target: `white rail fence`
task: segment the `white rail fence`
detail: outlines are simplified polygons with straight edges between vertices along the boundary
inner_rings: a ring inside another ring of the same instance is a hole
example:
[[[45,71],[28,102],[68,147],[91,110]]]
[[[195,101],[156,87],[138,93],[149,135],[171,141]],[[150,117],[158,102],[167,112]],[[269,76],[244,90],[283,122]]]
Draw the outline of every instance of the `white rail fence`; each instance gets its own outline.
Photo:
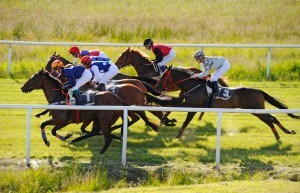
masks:
[[[75,45],[80,46],[91,46],[112,47],[123,47],[134,46],[139,47],[144,46],[140,43],[91,43],[69,42],[38,42],[20,41],[0,40],[0,44],[7,44],[8,46],[8,72],[9,76],[11,74],[12,56],[12,45],[44,45],[71,46]],[[267,68],[266,72],[267,76],[268,79],[270,75],[271,53],[271,48],[300,48],[300,44],[167,44],[173,47],[194,47],[201,48],[203,51],[203,48],[209,47],[218,48],[264,48],[268,49],[267,56]]]
[[[30,141],[31,123],[31,119],[32,109],[39,109],[74,110],[78,109],[83,110],[122,110],[124,120],[123,124],[124,132],[123,130],[122,153],[122,159],[121,163],[124,167],[126,165],[127,153],[126,155],[127,145],[127,133],[128,131],[127,124],[128,111],[158,111],[187,112],[218,112],[217,129],[216,136],[217,134],[216,145],[216,167],[218,170],[220,166],[220,162],[221,132],[221,127],[222,113],[251,113],[256,114],[273,113],[278,114],[293,113],[300,113],[300,109],[285,109],[275,110],[267,109],[269,110],[257,109],[234,109],[212,108],[190,108],[168,107],[156,107],[134,106],[69,106],[47,105],[39,105],[5,104],[0,104],[0,109],[28,109],[27,115],[26,138],[26,163],[29,167],[30,163]]]

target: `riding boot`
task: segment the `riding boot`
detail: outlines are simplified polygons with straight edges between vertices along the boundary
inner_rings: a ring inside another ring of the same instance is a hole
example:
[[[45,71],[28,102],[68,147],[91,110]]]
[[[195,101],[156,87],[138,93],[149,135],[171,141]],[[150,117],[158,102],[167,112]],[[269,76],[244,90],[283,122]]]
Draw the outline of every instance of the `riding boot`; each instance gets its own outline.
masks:
[[[75,105],[84,105],[80,92],[78,90],[74,90],[73,93],[74,96],[76,100],[75,103]]]
[[[97,87],[100,88],[97,90],[102,91],[106,91],[106,87],[104,83],[99,83],[101,84]]]
[[[163,65],[159,67],[159,70],[161,76],[167,68],[165,65]]]
[[[213,99],[215,98],[213,97],[215,96],[211,95],[208,97],[207,108],[211,108]]]
[[[219,96],[219,91],[218,82],[216,81],[212,82],[211,82],[213,86],[212,91],[212,93],[211,94],[215,97]]]

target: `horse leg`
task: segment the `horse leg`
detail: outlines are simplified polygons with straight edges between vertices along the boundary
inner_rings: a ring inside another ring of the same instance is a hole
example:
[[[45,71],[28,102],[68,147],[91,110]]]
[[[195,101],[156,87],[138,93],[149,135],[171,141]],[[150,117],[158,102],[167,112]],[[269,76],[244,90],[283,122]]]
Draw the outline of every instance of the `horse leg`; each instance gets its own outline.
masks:
[[[172,112],[166,112],[164,115],[162,112],[158,111],[150,111],[150,113],[151,113],[160,119],[160,126],[164,125],[174,127],[172,126],[176,126],[177,125],[173,122],[177,122],[177,120],[175,119],[170,120],[167,116]]]
[[[280,138],[278,133],[275,127],[274,126],[272,118],[270,114],[252,114],[257,117],[262,121],[268,125],[271,129],[277,141],[280,141]]]
[[[196,112],[188,112],[187,116],[183,124],[181,129],[179,131],[176,137],[176,138],[180,138],[182,135],[185,129],[193,118],[195,116]]]
[[[46,146],[47,145],[49,148],[50,146],[50,141],[48,141],[46,135],[45,131],[45,127],[48,125],[55,125],[55,123],[53,119],[48,119],[50,120],[47,120],[43,122],[42,123],[40,127],[41,131],[42,138]]]
[[[93,121],[87,121],[83,122],[83,123],[80,129],[83,133],[90,133],[90,132],[86,130],[86,127]]]
[[[135,113],[137,114],[145,121],[146,125],[150,126],[154,131],[159,132],[159,125],[156,124],[150,121],[146,115],[147,114],[143,111],[136,111]]]
[[[50,111],[47,109],[42,112],[37,114],[35,114],[35,117],[39,118],[41,115],[44,115]]]
[[[52,130],[52,135],[59,139],[63,141],[65,141],[72,136],[74,135],[70,133],[69,132],[66,136],[62,136],[56,133],[57,130],[59,130],[64,127],[68,125],[70,123],[62,123],[64,124],[56,125],[55,126]]]
[[[270,115],[273,122],[274,123],[278,125],[278,126],[284,133],[289,134],[295,134],[297,133],[293,130],[289,130],[287,129],[282,125],[281,124],[277,119],[277,118],[271,115]]]

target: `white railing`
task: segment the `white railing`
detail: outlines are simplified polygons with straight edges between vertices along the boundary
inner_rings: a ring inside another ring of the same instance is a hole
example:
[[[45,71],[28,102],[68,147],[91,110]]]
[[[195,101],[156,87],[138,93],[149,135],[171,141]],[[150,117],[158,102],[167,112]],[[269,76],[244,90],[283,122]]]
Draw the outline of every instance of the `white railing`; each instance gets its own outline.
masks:
[[[7,44],[8,46],[8,72],[9,76],[11,74],[12,54],[12,45],[16,44],[23,45],[48,45],[67,46],[71,46],[75,45],[80,46],[98,46],[105,47],[103,46],[110,47],[122,47],[135,46],[137,47],[144,46],[140,43],[91,43],[69,42],[38,42],[20,41],[0,40],[0,44]],[[266,48],[268,49],[267,58],[267,78],[269,78],[270,72],[271,52],[271,48],[300,48],[300,44],[166,44],[175,47],[197,47],[202,49],[207,47],[230,48]]]
[[[53,110],[54,109],[74,110],[78,109],[83,110],[123,110],[123,116],[124,120],[123,124],[124,132],[123,130],[122,153],[122,165],[125,166],[126,164],[127,135],[128,128],[127,124],[128,111],[156,111],[187,112],[217,112],[218,114],[217,132],[216,149],[216,168],[219,169],[220,165],[221,127],[222,112],[229,113],[250,113],[254,114],[275,113],[281,114],[286,113],[300,113],[300,109],[285,109],[275,110],[267,109],[269,110],[261,109],[234,109],[212,108],[190,108],[168,107],[152,107],[146,106],[148,107],[142,106],[69,106],[47,105],[39,105],[5,104],[0,104],[0,109],[28,109],[27,115],[26,138],[26,163],[29,167],[30,163],[30,133],[31,117],[32,109],[49,109]]]

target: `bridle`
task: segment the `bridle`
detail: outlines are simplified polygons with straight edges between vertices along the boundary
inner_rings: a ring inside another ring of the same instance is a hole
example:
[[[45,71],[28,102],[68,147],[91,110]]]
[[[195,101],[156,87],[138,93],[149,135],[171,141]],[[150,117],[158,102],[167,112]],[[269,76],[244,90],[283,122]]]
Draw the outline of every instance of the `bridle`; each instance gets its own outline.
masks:
[[[167,88],[172,87],[170,86],[177,85],[179,83],[192,79],[194,79],[190,77],[183,79],[182,79],[178,81],[174,81],[171,76],[171,72],[170,68],[164,73],[166,74],[165,77],[164,81],[162,87],[163,85],[163,91],[167,90]],[[184,93],[186,93],[186,94],[190,92],[198,87],[199,87],[202,85],[200,84],[196,86]],[[168,84],[169,81],[172,84]]]

